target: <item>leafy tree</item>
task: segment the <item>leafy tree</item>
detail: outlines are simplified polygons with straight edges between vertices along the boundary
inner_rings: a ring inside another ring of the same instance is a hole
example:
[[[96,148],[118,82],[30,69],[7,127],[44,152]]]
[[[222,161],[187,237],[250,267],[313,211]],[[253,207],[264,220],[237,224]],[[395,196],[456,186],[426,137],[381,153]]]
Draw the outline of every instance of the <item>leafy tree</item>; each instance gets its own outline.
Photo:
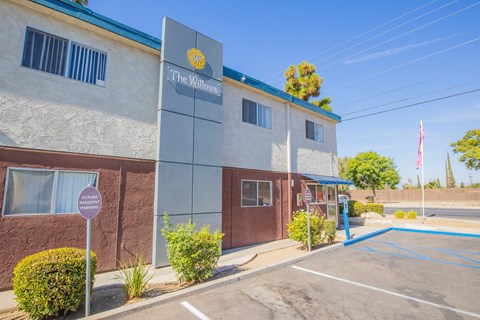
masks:
[[[340,178],[349,180],[347,173],[347,166],[348,162],[351,157],[346,156],[344,157],[339,157],[337,161],[338,161],[338,173]],[[339,192],[344,194],[349,192],[349,187],[346,185],[339,185],[338,188],[339,188]]]
[[[467,132],[464,137],[457,141],[450,144],[454,148],[452,152],[461,154],[459,161],[464,162],[468,170],[480,170],[480,129],[474,129]]]
[[[323,82],[323,79],[315,73],[316,69],[314,65],[303,60],[297,67],[293,65],[289,66],[285,72],[284,75],[286,79],[285,87],[285,91],[305,101],[309,101],[310,97],[318,97],[320,94],[320,88]],[[330,105],[331,99],[327,97],[320,100],[314,100],[309,102],[328,111],[332,111]]]
[[[357,154],[357,156],[349,160],[347,166],[347,171],[348,179],[352,180],[358,189],[372,189],[374,197],[376,198],[376,189],[384,188],[385,184],[389,184],[390,188],[395,189],[397,184],[400,182],[400,177],[393,159],[380,155],[373,151],[369,151]]]
[[[87,6],[88,4],[88,0],[69,0],[83,6]]]
[[[453,172],[451,166],[449,154],[447,151],[446,170],[446,182],[445,187],[448,188],[455,188],[456,186],[455,177],[454,179]]]

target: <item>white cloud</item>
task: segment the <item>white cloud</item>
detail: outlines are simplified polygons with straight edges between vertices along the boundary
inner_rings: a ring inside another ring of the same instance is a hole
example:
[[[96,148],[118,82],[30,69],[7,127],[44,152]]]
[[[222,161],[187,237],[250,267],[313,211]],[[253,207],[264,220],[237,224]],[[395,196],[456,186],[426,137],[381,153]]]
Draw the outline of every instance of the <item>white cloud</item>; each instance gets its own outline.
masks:
[[[432,44],[438,42],[443,41],[457,36],[460,34],[455,34],[445,37],[413,44],[408,45],[401,47],[394,48],[381,51],[367,55],[356,58],[350,59],[342,62],[347,65],[359,63],[379,59],[385,57],[394,55],[413,50],[414,49]]]

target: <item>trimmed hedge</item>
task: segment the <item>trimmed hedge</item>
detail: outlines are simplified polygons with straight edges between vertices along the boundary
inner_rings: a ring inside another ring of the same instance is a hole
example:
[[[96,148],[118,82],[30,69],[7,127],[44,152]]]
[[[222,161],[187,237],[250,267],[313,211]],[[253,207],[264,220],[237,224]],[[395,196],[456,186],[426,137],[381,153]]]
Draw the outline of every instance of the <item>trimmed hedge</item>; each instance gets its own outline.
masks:
[[[400,210],[398,210],[394,212],[394,217],[398,219],[410,219],[415,220],[417,217],[417,212],[413,210],[411,210],[407,212]]]
[[[13,285],[14,291],[19,309],[27,313],[30,317],[34,319],[58,316],[61,312],[64,316],[67,312],[76,310],[85,297],[86,267],[86,250],[71,247],[47,250],[28,256],[19,262],[14,269]],[[91,251],[91,288],[93,288],[94,277],[96,268],[96,254]]]
[[[363,213],[371,212],[375,212],[381,215],[383,214],[384,210],[384,205],[380,203],[366,203],[366,204],[359,202],[355,200],[349,200],[348,203],[348,210],[349,208],[348,215],[350,217],[357,217],[361,215]],[[340,207],[341,212],[343,212],[343,204],[341,204]]]

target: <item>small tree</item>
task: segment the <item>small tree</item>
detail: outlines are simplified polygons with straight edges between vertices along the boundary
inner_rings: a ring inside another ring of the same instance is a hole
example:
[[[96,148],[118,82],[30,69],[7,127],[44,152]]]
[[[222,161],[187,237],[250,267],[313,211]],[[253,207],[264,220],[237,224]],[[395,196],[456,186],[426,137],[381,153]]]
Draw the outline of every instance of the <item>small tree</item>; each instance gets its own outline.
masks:
[[[307,102],[312,97],[318,97],[320,94],[320,89],[324,79],[320,77],[315,73],[316,69],[314,65],[303,60],[297,67],[293,65],[287,68],[284,74],[286,79],[285,88],[286,92]],[[332,111],[330,105],[331,99],[327,97],[320,100],[314,100],[309,102],[328,111]]]
[[[480,170],[480,129],[475,129],[467,132],[464,137],[457,141],[450,144],[454,148],[452,152],[461,154],[459,161],[464,162],[468,170]]]
[[[447,151],[446,170],[446,182],[445,187],[448,188],[454,188],[456,187],[456,183],[455,180],[451,166],[449,154]]]
[[[376,200],[376,190],[383,188],[387,183],[391,189],[396,189],[396,185],[400,182],[400,177],[395,164],[392,158],[381,156],[377,153],[373,151],[369,151],[357,154],[357,156],[349,160],[347,166],[348,178],[354,182],[355,187],[362,189],[371,189]]]

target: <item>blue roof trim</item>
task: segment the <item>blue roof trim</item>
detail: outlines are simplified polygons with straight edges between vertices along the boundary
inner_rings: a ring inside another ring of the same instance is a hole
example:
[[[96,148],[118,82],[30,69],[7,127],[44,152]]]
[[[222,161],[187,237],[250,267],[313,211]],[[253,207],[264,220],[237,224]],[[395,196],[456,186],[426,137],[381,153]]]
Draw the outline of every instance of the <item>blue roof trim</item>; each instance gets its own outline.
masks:
[[[303,176],[316,181],[321,184],[338,185],[338,184],[347,185],[353,185],[353,182],[337,177],[330,176],[326,176],[310,174],[306,173],[308,174],[302,174],[302,176]]]
[[[341,122],[341,117],[334,113],[325,110],[300,99],[289,94],[272,86],[244,74],[240,72],[224,66],[223,71],[224,76],[240,82],[255,88],[280,98],[286,101],[294,103],[303,107],[311,111],[318,113],[331,119],[338,122]],[[244,79],[242,82],[242,77]]]
[[[89,9],[68,0],[29,0],[32,2],[65,14],[86,22],[124,37],[156,50],[161,50],[161,40],[157,38],[125,25],[96,13]]]
[[[96,13],[89,9],[75,3],[69,0],[29,0],[32,2],[65,14],[96,26],[134,41],[156,50],[161,50],[162,41],[157,38]],[[294,103],[304,108],[327,117],[337,122],[341,122],[341,117],[335,113],[329,112],[291,95],[285,92],[263,82],[255,79],[240,72],[224,66],[223,71],[224,76],[240,82],[280,98],[286,101]],[[241,80],[245,77],[244,81]]]

